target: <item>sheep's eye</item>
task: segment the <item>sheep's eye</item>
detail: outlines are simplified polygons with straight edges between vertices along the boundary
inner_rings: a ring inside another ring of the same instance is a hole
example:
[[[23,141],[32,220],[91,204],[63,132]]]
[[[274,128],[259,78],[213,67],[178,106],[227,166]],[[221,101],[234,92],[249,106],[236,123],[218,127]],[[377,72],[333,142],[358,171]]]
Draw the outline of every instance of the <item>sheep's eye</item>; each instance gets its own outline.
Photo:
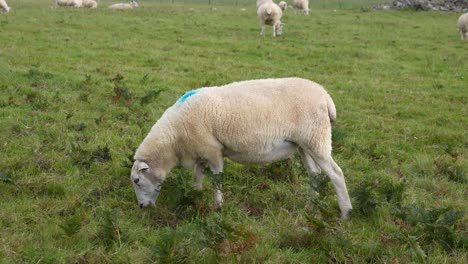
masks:
[[[155,188],[156,193],[157,192],[160,192],[161,188],[161,185],[157,185]]]

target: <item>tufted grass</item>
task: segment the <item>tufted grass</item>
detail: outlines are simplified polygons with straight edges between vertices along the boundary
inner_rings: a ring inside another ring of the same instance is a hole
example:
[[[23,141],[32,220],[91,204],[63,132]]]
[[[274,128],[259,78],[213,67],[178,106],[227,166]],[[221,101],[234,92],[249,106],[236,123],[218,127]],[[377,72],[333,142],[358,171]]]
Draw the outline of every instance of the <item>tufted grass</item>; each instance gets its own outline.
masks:
[[[215,5],[194,1],[186,5],[157,2],[140,2],[140,8],[131,12],[111,12],[105,8],[111,1],[101,1],[98,10],[50,9],[51,1],[11,0],[12,12],[0,17],[0,263],[325,263],[329,262],[350,263],[467,263],[467,206],[466,117],[468,70],[467,44],[460,41],[455,26],[458,13],[369,11],[372,1],[320,1],[312,4],[311,16],[295,16],[292,10],[286,10],[283,20],[286,24],[284,36],[274,39],[269,28],[265,37],[261,38],[253,2]],[[139,210],[128,176],[133,152],[163,111],[187,91],[198,87],[219,85],[239,80],[287,76],[298,76],[314,80],[324,85],[332,95],[338,110],[338,121],[333,133],[335,159],[344,171],[355,210],[349,221],[341,223],[334,189],[326,178],[320,180],[320,199],[311,198],[308,179],[298,157],[268,166],[245,166],[226,161],[225,207],[219,212],[213,210],[212,186],[206,181],[202,193],[192,189],[193,173],[182,169],[174,169],[163,188],[155,209]]]

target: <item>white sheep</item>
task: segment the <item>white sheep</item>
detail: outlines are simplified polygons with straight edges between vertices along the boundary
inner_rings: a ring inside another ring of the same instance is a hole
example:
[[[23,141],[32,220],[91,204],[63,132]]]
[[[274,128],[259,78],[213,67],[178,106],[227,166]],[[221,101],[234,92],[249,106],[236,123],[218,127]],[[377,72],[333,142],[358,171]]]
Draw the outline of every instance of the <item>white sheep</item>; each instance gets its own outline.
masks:
[[[68,6],[72,7],[79,8],[82,6],[82,0],[55,0],[55,7],[60,6]]]
[[[460,34],[462,40],[468,40],[468,13],[464,13],[466,14],[463,14],[459,17],[457,25],[458,25],[458,30]]]
[[[287,9],[287,3],[284,1],[280,1],[278,4],[278,5],[281,9],[283,11]]]
[[[94,0],[82,0],[82,7],[87,8],[97,8],[98,5],[96,1]]]
[[[280,20],[282,16],[282,11],[280,7],[275,3],[271,0],[257,0],[257,14],[260,19],[261,25],[261,35],[263,35],[265,31],[265,25],[273,25],[273,36],[281,36],[284,25]]]
[[[133,9],[138,7],[138,3],[136,1],[132,0],[131,1],[131,3],[122,3],[114,4],[108,7],[111,9],[116,10],[128,10]]]
[[[309,5],[309,0],[294,0],[293,3],[293,7],[300,10],[304,10],[302,11],[307,15],[309,15],[309,10],[310,12]]]
[[[0,0],[0,12],[3,13],[8,13],[10,11],[10,7],[7,4],[5,0]]]
[[[336,118],[335,106],[329,94],[317,83],[302,78],[283,78],[242,81],[218,87],[201,88],[187,93],[172,106],[166,110],[137,149],[131,173],[131,178],[140,208],[154,205],[163,183],[171,169],[177,165],[195,169],[195,189],[202,189],[205,168],[212,176],[215,192],[215,207],[220,208],[223,203],[222,184],[221,182],[225,156],[238,163],[268,163],[288,158],[298,149],[312,181],[322,170],[329,176],[336,190],[342,218],[346,218],[352,208],[342,171],[331,156],[332,147],[331,136],[332,123]]]

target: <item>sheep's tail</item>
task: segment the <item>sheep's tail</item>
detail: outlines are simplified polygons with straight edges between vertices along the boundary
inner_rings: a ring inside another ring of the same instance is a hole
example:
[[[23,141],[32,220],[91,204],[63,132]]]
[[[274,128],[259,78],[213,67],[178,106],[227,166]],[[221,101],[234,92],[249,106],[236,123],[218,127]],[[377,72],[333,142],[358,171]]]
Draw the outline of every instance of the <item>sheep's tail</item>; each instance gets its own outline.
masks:
[[[271,15],[273,11],[271,7],[268,7],[266,11],[266,13],[268,16],[272,16]]]
[[[336,108],[334,103],[330,95],[327,92],[327,99],[326,97],[327,102],[328,114],[330,119],[330,123],[333,125],[335,123],[336,119]]]

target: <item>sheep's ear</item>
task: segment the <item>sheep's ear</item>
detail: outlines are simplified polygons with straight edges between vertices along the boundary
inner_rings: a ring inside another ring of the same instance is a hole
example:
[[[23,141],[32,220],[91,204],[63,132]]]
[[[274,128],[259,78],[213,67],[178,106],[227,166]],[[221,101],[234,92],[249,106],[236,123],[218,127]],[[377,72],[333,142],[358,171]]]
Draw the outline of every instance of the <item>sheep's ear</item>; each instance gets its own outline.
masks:
[[[144,162],[140,162],[138,165],[138,170],[139,172],[144,171],[149,169],[149,168],[148,164]]]

